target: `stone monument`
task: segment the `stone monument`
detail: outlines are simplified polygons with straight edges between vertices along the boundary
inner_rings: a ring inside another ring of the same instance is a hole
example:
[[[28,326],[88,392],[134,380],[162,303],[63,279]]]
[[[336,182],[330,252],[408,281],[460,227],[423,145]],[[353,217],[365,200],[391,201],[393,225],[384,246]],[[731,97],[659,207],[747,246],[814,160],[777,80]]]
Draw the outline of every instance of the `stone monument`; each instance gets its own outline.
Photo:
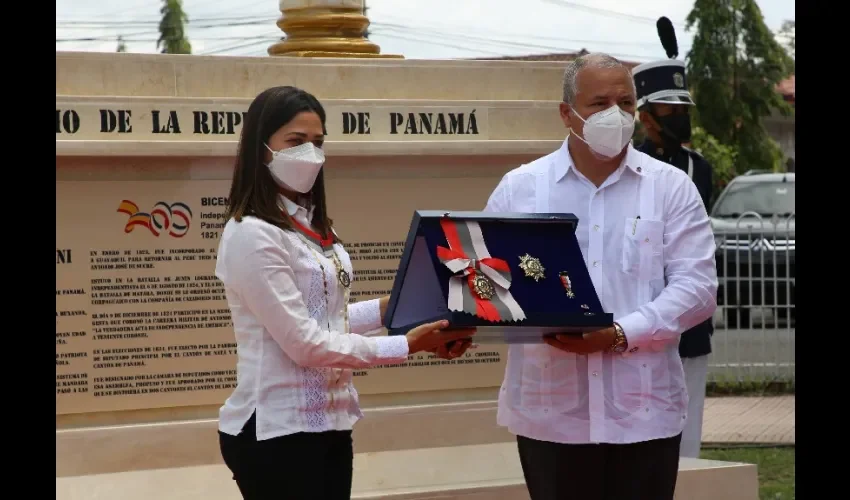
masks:
[[[280,26],[288,38],[268,48],[273,57],[257,58],[179,56],[155,54],[56,53],[57,303],[56,319],[57,499],[156,498],[239,498],[221,461],[216,433],[218,408],[235,384],[235,345],[224,293],[212,271],[243,113],[257,92],[288,83],[315,93],[327,110],[326,177],[330,210],[355,266],[354,300],[389,293],[409,221],[415,209],[479,210],[505,171],[559,148],[565,133],[557,111],[563,67],[558,63],[498,61],[412,61],[380,54],[380,48],[361,36],[368,25],[361,0],[282,0]],[[455,498],[526,498],[511,435],[495,425],[495,400],[504,369],[504,348],[490,345],[451,362],[414,354],[405,366],[360,371],[354,379],[367,417],[356,426],[355,492],[359,498],[416,498],[437,492]],[[751,466],[692,462],[683,466],[681,488],[689,498],[753,499],[755,475]],[[714,487],[700,494],[702,481],[713,481]],[[375,223],[362,224],[368,214]]]

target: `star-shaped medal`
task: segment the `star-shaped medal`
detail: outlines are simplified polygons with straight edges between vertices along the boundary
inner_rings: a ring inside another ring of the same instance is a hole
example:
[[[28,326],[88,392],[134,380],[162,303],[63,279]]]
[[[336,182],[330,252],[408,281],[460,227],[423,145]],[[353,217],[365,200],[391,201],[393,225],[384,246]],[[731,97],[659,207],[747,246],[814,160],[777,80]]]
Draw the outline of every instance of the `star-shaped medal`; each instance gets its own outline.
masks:
[[[532,278],[536,281],[546,277],[544,276],[545,269],[538,258],[533,257],[526,253],[525,255],[520,257],[520,262],[519,267],[523,270],[526,277]]]

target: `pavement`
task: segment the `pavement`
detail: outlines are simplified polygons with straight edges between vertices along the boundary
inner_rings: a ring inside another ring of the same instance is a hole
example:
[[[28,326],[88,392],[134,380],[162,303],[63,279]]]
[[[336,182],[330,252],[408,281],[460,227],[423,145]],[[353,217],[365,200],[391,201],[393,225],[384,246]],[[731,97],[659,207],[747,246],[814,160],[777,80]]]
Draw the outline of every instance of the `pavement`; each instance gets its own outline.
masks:
[[[772,444],[791,445],[795,444],[795,395],[755,397],[707,397],[705,401],[702,439],[703,445],[724,444],[742,445],[747,444]]]
[[[709,357],[708,380],[722,381],[727,380],[780,381],[793,380],[795,376],[795,356],[796,328],[783,325],[760,326],[744,329],[730,329],[718,324],[712,339],[712,353]],[[793,445],[795,441],[795,395],[758,397],[707,397],[705,402],[702,440],[704,444],[770,444]]]

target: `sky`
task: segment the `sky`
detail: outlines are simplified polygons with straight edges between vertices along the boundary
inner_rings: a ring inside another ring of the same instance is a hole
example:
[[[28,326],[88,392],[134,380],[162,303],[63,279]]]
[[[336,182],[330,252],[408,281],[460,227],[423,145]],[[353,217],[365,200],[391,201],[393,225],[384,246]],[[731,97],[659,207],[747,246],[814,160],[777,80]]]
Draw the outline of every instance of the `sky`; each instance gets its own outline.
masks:
[[[694,3],[687,0],[389,0],[367,0],[372,41],[380,46],[382,53],[402,55],[409,59],[448,59],[573,52],[584,49],[594,52],[605,52],[626,61],[643,62],[666,57],[657,36],[655,20],[664,14],[674,22],[682,59],[692,43],[692,35],[685,31],[685,20]],[[162,0],[56,0],[56,50],[115,52],[119,34],[125,39],[128,52],[155,53]],[[183,0],[184,10],[189,17],[188,34],[194,55],[208,55],[264,57],[268,47],[283,35],[275,23],[280,14],[278,0]],[[768,27],[776,33],[784,21],[795,19],[795,0],[759,0],[759,4]]]

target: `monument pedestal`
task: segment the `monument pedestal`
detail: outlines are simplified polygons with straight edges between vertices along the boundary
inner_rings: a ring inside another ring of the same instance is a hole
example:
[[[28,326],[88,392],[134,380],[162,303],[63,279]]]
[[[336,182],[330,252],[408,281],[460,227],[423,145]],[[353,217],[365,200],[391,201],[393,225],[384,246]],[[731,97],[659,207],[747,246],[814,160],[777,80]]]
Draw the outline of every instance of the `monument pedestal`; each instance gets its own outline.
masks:
[[[393,407],[367,410],[365,418],[355,426],[355,466],[352,498],[363,500],[406,500],[435,498],[474,500],[528,500],[527,494],[513,435],[495,424],[495,401]],[[220,457],[215,419],[182,422],[59,431],[57,435],[57,500],[109,500],[120,497],[125,500],[237,500],[239,493]],[[681,459],[676,500],[755,500],[759,497],[756,465],[692,459]]]
[[[514,444],[417,450],[369,455],[355,454],[354,478],[351,499],[356,500],[425,500],[437,498],[444,500],[528,500],[529,496],[524,483]],[[213,465],[57,479],[57,500],[111,500],[117,498],[124,500],[239,500],[241,496],[225,465]],[[758,500],[758,487],[756,468],[752,465],[693,459],[684,459],[681,465],[674,500]]]
[[[127,54],[57,53],[56,139],[57,215],[57,417],[57,499],[238,499],[235,486],[220,461],[215,418],[235,379],[234,338],[222,289],[211,275],[244,111],[259,92],[271,86],[294,84],[315,94],[327,109],[326,180],[329,210],[352,258],[355,272],[354,299],[361,300],[389,293],[413,210],[480,210],[505,172],[557,149],[566,135],[558,115],[563,67],[549,62],[423,61],[380,59],[239,58]],[[451,363],[416,354],[403,366],[359,371],[354,378],[366,416],[356,429],[355,498],[422,498],[439,492],[450,498],[525,498],[512,435],[495,425],[495,399],[504,371],[504,347],[485,347]],[[755,467],[683,462],[681,498],[755,499]],[[395,476],[389,474],[403,464],[411,470]],[[408,483],[390,483],[390,477],[409,477]],[[479,469],[460,467],[459,456]]]

